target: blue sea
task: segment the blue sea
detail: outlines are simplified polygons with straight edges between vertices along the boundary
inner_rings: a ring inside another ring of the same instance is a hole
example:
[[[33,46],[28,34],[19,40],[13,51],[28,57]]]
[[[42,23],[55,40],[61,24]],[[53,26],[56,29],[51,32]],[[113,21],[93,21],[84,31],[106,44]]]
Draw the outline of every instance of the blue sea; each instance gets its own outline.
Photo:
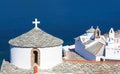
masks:
[[[74,38],[86,32],[86,30],[93,26],[96,28],[96,26],[99,26],[101,30],[102,34],[107,33],[111,27],[113,27],[115,31],[116,30],[120,29],[120,1],[118,0],[75,0],[11,0],[1,0],[0,3],[0,64],[1,64],[3,59],[10,60],[10,50],[8,42],[10,39],[20,35],[28,31],[33,28],[34,28],[34,24],[33,26],[32,22],[36,17],[41,22],[38,26],[42,29],[50,34],[51,34],[64,40],[64,44],[62,45],[69,45],[74,44]]]

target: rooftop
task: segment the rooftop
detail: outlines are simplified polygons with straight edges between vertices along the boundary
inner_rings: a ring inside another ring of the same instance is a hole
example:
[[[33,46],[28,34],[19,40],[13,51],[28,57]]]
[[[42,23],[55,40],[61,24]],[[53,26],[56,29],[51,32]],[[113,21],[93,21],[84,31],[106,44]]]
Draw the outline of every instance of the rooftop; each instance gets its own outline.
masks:
[[[118,31],[115,31],[115,38],[120,38],[120,30],[116,30]],[[109,34],[107,33],[103,35],[106,37],[104,38],[108,38]]]
[[[106,63],[102,62],[97,62],[99,63],[95,62],[64,62],[55,67],[51,69],[45,70],[39,70],[39,73],[37,74],[119,74],[120,72],[120,63],[115,63],[117,62],[112,63],[112,62],[107,63],[106,61]],[[32,74],[33,72],[33,70],[27,70],[21,69],[13,65],[8,62],[4,61],[2,64],[2,68],[1,69],[0,74]]]
[[[90,26],[92,27],[85,32],[92,33],[96,32],[95,31],[95,28],[94,30],[93,26]]]
[[[9,43],[10,44],[13,46],[22,47],[40,47],[38,48],[51,47],[58,46],[63,44],[63,40],[60,39],[49,34],[45,32],[39,28],[38,29],[37,24],[35,24],[35,28],[34,28],[26,33],[19,36],[10,40]],[[35,23],[34,21],[33,23]]]
[[[99,42],[96,43],[88,48],[86,50],[93,54],[93,55],[97,55],[97,54],[101,49],[103,46],[103,44]]]

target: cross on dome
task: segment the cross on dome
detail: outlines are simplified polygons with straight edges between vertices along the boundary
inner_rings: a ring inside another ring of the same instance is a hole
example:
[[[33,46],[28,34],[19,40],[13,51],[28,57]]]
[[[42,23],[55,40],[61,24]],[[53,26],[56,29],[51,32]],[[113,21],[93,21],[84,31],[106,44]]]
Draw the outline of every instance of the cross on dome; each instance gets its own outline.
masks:
[[[36,29],[38,29],[38,24],[40,24],[40,21],[37,20],[37,18],[34,19],[36,20],[32,22],[35,26]]]

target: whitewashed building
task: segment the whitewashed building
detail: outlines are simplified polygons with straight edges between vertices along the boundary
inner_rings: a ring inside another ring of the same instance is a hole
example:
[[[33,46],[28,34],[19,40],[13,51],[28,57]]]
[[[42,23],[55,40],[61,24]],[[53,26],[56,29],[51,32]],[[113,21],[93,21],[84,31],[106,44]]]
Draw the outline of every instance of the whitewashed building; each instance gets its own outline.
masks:
[[[35,28],[34,28],[28,32],[19,36],[15,38],[10,40],[9,43],[11,47],[10,49],[11,55],[11,63],[16,66],[23,69],[30,69],[35,65],[33,64],[37,64],[37,66],[41,69],[48,69],[53,67],[61,63],[62,63],[62,48],[63,40],[62,40],[51,35],[45,32],[36,26],[40,23],[36,18],[35,21],[32,23],[35,24]]]
[[[120,38],[117,34],[116,36],[115,33],[112,27],[109,32],[109,34],[107,40],[107,44],[105,48],[105,59],[108,60],[120,60]]]
[[[86,31],[86,33],[82,35],[77,37],[76,39],[75,37],[75,51],[81,56],[88,60],[93,60],[100,61],[101,59],[101,62],[104,58],[103,56],[104,54],[104,49],[106,42],[105,44],[105,40],[104,36],[101,35],[101,32],[98,26],[95,30],[92,26],[90,29]]]

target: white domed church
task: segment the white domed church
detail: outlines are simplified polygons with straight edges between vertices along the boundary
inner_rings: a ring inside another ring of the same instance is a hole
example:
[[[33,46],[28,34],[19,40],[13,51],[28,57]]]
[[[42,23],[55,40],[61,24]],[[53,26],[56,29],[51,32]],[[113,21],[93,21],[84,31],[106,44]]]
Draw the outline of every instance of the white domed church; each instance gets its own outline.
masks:
[[[42,30],[37,26],[40,22],[35,19],[36,20],[31,23],[35,24],[35,28],[34,28],[31,30],[27,32],[26,33],[19,36],[10,40],[9,43],[11,47],[10,49],[11,55],[11,63],[16,66],[23,69],[29,69],[33,68],[33,67],[36,63],[37,65],[40,69],[48,69],[53,67],[61,63],[62,63],[62,48],[63,40],[62,40],[51,35],[47,33]]]

